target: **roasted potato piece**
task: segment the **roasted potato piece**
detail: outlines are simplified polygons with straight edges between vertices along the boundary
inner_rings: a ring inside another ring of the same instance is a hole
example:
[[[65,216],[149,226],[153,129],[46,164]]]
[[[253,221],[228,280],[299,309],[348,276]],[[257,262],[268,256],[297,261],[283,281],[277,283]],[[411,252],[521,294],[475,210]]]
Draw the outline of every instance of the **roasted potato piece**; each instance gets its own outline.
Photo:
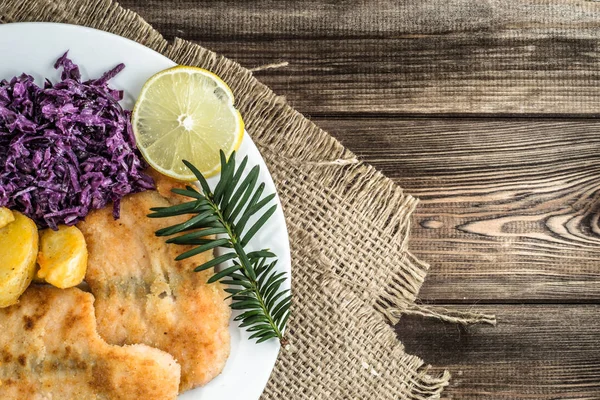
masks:
[[[5,207],[0,207],[0,228],[2,228],[15,220],[14,216],[12,212],[12,211]]]
[[[53,286],[64,289],[78,285],[83,281],[87,269],[88,253],[84,236],[78,228],[74,226],[59,225],[57,232],[49,229],[40,232],[40,251],[38,257],[39,270],[37,272],[37,278],[42,279]]]
[[[0,229],[0,308],[7,307],[18,302],[19,298],[29,285],[35,272],[36,260],[38,252],[38,230],[36,224],[29,218],[18,212],[13,212],[14,221]]]

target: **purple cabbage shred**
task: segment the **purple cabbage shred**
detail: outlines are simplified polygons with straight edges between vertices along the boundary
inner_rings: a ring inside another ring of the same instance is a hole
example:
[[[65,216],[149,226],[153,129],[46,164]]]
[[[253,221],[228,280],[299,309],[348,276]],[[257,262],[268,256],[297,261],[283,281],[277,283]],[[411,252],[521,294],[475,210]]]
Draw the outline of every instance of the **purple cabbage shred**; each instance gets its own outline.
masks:
[[[108,81],[123,69],[124,65],[120,64],[99,78],[82,82],[78,66],[69,59],[66,52],[55,64],[55,68],[62,68],[61,81],[53,84],[47,79],[42,88],[35,84],[32,77],[25,74],[0,82],[0,206],[20,211],[35,221],[39,228],[49,227],[56,230],[59,224],[73,225],[82,220],[91,210],[103,208],[112,202],[114,219],[119,218],[120,201],[127,194],[154,189],[154,181],[144,171],[147,166],[138,152],[131,126],[129,111],[124,110],[117,102],[123,98],[123,92],[108,87]]]

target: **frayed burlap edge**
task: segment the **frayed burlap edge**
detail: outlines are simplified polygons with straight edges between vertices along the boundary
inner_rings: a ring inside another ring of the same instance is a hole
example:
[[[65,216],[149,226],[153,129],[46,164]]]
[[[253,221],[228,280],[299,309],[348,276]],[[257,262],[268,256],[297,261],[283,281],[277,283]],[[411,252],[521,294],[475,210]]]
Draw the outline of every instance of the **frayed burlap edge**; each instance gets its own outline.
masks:
[[[0,23],[33,21],[56,22],[82,25],[111,32],[133,40],[164,54],[178,63],[201,66],[220,75],[230,84],[249,131],[268,164],[280,193],[289,228],[292,248],[295,303],[289,331],[292,344],[282,351],[275,370],[263,397],[267,399],[291,398],[308,399],[382,398],[423,399],[438,398],[450,377],[448,371],[434,378],[420,358],[406,354],[386,320],[396,322],[402,313],[411,313],[444,319],[448,314],[413,304],[429,267],[411,255],[407,248],[410,217],[418,202],[372,167],[360,162],[354,154],[295,110],[252,76],[252,72],[229,60],[195,44],[179,39],[170,44],[138,15],[109,0],[67,1],[34,0],[21,2],[0,0]],[[347,258],[348,246],[339,245],[339,250],[325,251],[329,240],[349,233],[358,236],[384,255],[357,254]],[[314,218],[309,214],[315,204],[305,204],[297,198],[303,192],[311,195],[321,214]],[[328,359],[321,361],[315,357],[330,350],[319,346],[320,341],[339,350]],[[325,331],[330,327],[318,325],[338,320],[334,336]],[[317,306],[328,311],[316,311],[321,322],[308,318]],[[308,226],[313,219],[325,221],[324,227]],[[455,314],[453,322],[470,322]],[[336,372],[347,375],[338,379]]]

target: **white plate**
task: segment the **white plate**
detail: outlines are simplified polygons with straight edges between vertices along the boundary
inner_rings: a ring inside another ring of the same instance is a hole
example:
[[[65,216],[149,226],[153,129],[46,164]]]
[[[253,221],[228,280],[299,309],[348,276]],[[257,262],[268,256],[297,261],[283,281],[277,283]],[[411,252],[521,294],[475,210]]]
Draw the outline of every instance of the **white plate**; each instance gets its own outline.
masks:
[[[54,82],[59,79],[59,72],[53,68],[54,61],[68,50],[71,59],[79,66],[84,79],[96,77],[122,61],[127,67],[110,82],[111,86],[126,91],[122,105],[130,110],[144,82],[156,72],[174,66],[174,62],[156,52],[130,40],[98,30],[78,26],[48,23],[16,23],[0,25],[0,52],[2,59],[0,66],[0,79],[9,78],[24,72],[33,76],[39,84],[47,77]],[[230,321],[231,353],[223,373],[204,387],[190,391],[180,396],[182,400],[202,399],[219,400],[257,400],[263,391],[274,365],[280,346],[275,340],[258,345],[247,340],[248,334],[237,327],[237,323]],[[268,248],[279,256],[278,270],[286,271],[291,279],[291,268],[288,236],[283,213],[278,199],[279,207],[260,234],[255,237],[250,245],[253,249]],[[239,154],[239,161],[246,153],[249,158],[248,166],[261,165],[260,179],[266,184],[265,193],[274,193],[276,189],[262,157],[246,132]],[[289,278],[286,282],[288,289],[290,284]]]

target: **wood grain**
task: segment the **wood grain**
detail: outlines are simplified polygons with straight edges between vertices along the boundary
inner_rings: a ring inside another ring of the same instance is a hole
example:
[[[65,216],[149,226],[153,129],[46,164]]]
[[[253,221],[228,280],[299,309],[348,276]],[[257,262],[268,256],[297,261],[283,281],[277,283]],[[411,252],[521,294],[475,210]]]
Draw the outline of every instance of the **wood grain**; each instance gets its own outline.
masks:
[[[442,395],[444,399],[478,400],[555,399],[598,399],[600,395],[600,352],[598,346],[600,309],[598,305],[577,306],[555,305],[523,306],[515,305],[475,306],[478,311],[497,314],[498,327],[476,326],[467,328],[430,319],[403,317],[398,327],[398,335],[409,353],[418,354],[428,363],[445,366],[453,374],[450,384]],[[473,307],[464,306],[459,309],[472,311]]]
[[[421,200],[414,217],[410,246],[416,254],[433,265],[420,295],[429,300],[463,302],[504,300],[521,301],[575,300],[600,301],[600,123],[594,120],[468,119],[424,119],[356,118],[352,119],[316,119],[317,124],[332,133],[361,158],[373,164]]]
[[[552,0],[496,1],[456,0],[442,2],[431,0],[392,1],[388,0],[334,2],[330,1],[283,2],[265,1],[172,1],[168,7],[161,1],[125,0],[123,4],[138,11],[170,39],[177,36],[192,40],[238,61],[248,68],[287,60],[289,67],[260,73],[259,77],[300,111],[312,115],[451,113],[471,113],[514,114],[529,113],[598,115],[600,107],[600,72],[598,65],[600,54],[600,2]]]

